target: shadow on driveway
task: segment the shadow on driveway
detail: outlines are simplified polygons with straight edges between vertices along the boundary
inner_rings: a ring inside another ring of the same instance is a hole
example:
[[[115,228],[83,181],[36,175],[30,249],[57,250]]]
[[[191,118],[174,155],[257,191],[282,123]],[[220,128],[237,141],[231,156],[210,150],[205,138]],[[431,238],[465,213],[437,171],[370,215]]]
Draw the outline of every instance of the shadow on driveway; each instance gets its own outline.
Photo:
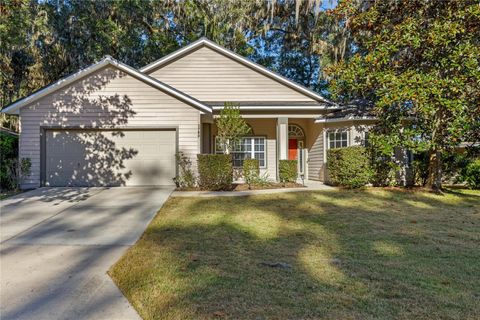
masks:
[[[172,187],[124,187],[120,188],[43,188],[24,193],[1,202],[1,225],[2,241],[0,250],[1,264],[1,319],[139,319],[137,314],[111,280],[106,274],[109,267],[118,260],[128,247],[135,243],[153,217],[170,195]]]

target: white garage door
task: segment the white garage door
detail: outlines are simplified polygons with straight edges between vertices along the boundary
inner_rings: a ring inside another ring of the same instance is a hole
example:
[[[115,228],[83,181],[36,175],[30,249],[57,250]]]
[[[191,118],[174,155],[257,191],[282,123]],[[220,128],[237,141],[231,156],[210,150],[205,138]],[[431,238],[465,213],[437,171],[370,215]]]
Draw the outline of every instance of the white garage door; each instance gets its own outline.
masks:
[[[50,186],[130,186],[153,185],[172,185],[176,170],[175,160],[176,144],[176,131],[170,130],[47,130],[45,144],[45,185]]]

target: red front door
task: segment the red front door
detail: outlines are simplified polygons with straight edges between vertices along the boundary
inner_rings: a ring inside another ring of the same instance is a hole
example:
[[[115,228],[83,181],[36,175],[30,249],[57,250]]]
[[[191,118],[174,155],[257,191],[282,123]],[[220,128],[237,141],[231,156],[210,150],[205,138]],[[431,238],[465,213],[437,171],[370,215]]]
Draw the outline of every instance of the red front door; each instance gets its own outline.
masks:
[[[298,152],[298,144],[297,139],[289,139],[289,144],[288,159],[291,160],[297,160]]]

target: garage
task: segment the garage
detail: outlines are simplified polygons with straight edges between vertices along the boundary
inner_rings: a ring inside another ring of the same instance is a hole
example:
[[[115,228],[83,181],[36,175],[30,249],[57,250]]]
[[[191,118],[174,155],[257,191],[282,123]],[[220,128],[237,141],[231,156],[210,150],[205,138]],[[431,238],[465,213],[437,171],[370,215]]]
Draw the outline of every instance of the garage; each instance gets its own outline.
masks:
[[[176,164],[175,157],[177,142],[175,129],[125,129],[119,130],[49,129],[44,131],[44,137],[42,175],[45,186],[138,186],[171,185],[176,174]]]

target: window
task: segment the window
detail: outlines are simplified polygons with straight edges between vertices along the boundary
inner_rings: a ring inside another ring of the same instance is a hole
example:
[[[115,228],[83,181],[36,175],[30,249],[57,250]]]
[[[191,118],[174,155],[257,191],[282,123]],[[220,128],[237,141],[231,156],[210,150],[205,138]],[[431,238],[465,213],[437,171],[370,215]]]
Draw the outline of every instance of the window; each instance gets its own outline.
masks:
[[[303,138],[304,136],[303,130],[297,125],[293,124],[292,124],[288,126],[288,128],[289,134],[288,132],[289,138],[292,137],[299,138]]]
[[[233,162],[234,167],[243,167],[243,159],[258,159],[260,167],[266,167],[266,154],[265,137],[243,137],[234,147],[234,151],[232,152]],[[223,153],[222,146],[216,142],[216,153]]]
[[[337,130],[333,131],[329,131],[328,134],[328,147],[329,149],[346,147],[348,146],[348,130]]]

